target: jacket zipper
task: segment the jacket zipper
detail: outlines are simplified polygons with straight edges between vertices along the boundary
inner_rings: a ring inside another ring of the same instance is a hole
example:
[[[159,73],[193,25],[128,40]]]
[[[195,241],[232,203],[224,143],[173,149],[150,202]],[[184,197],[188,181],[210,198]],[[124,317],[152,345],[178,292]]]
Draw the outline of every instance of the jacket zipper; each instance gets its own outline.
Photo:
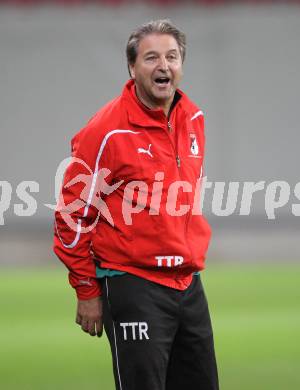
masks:
[[[181,164],[180,158],[178,154],[178,147],[176,149],[174,148],[176,157],[175,155],[177,166],[179,169]],[[172,132],[172,126],[170,120],[168,120],[167,123],[168,131],[169,133]],[[171,141],[171,143],[173,147],[173,143]]]
[[[169,134],[172,130],[172,126],[170,121],[168,118],[167,124],[168,132],[168,136],[171,144],[174,150],[175,154],[176,161],[178,169],[178,173],[181,180],[182,179],[180,171],[181,163],[181,161],[178,152],[178,138],[175,146],[175,148],[172,141],[170,138]],[[186,216],[185,217],[185,236],[186,244],[188,245],[191,257],[191,261],[193,260],[192,256],[192,252],[190,246],[186,243],[188,243],[187,236],[187,232],[188,224],[190,217],[191,211],[190,208]],[[176,270],[176,274],[175,279],[177,279],[178,274],[178,270]],[[188,201],[188,194],[187,196],[186,195]]]

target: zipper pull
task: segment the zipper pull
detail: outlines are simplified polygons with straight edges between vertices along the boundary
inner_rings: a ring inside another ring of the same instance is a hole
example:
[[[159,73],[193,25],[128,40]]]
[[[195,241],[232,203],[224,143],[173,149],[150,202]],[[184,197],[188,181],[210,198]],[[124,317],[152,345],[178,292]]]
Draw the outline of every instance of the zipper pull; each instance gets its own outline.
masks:
[[[176,158],[177,166],[180,167],[180,158],[177,154]]]
[[[172,130],[172,127],[170,121],[168,121],[167,124],[169,132],[173,131]]]

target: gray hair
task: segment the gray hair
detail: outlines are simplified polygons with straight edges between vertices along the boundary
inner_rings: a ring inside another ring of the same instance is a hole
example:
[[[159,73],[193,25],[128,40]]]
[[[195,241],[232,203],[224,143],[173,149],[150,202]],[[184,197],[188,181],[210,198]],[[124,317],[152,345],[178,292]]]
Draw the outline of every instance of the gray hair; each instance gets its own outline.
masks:
[[[179,47],[181,56],[183,62],[185,58],[186,48],[186,39],[185,34],[176,27],[170,20],[166,19],[151,21],[142,25],[132,32],[128,40],[126,48],[126,52],[128,67],[129,69],[129,65],[134,65],[137,57],[138,51],[138,47],[140,42],[146,35],[153,34],[169,34],[175,38]]]

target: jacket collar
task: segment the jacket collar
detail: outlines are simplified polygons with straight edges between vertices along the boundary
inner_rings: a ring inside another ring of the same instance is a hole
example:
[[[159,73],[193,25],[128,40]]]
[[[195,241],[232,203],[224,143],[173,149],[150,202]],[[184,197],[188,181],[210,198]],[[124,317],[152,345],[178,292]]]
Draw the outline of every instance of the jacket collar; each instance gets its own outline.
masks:
[[[130,123],[138,126],[145,127],[165,127],[166,125],[167,119],[162,109],[149,109],[140,101],[136,95],[135,89],[134,80],[129,80],[126,84],[124,88],[122,93],[122,97],[126,100],[127,104],[126,106]],[[178,99],[173,108],[173,110],[176,110],[180,104],[184,93],[177,88],[176,93],[178,95]]]

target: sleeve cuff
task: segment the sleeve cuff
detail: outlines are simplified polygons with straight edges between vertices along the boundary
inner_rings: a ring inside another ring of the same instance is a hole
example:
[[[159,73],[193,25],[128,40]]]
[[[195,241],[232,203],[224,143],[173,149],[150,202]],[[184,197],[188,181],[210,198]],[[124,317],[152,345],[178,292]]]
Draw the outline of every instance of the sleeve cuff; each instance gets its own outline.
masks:
[[[91,286],[85,285],[80,285],[75,288],[76,290],[76,294],[78,299],[83,300],[87,300],[101,296],[101,288],[99,284],[99,282],[96,282],[98,283]]]
[[[100,283],[98,279],[93,277],[78,278],[78,276],[71,272],[69,272],[69,282],[73,288],[75,288],[78,299],[82,300],[86,300],[101,296],[101,287]]]

